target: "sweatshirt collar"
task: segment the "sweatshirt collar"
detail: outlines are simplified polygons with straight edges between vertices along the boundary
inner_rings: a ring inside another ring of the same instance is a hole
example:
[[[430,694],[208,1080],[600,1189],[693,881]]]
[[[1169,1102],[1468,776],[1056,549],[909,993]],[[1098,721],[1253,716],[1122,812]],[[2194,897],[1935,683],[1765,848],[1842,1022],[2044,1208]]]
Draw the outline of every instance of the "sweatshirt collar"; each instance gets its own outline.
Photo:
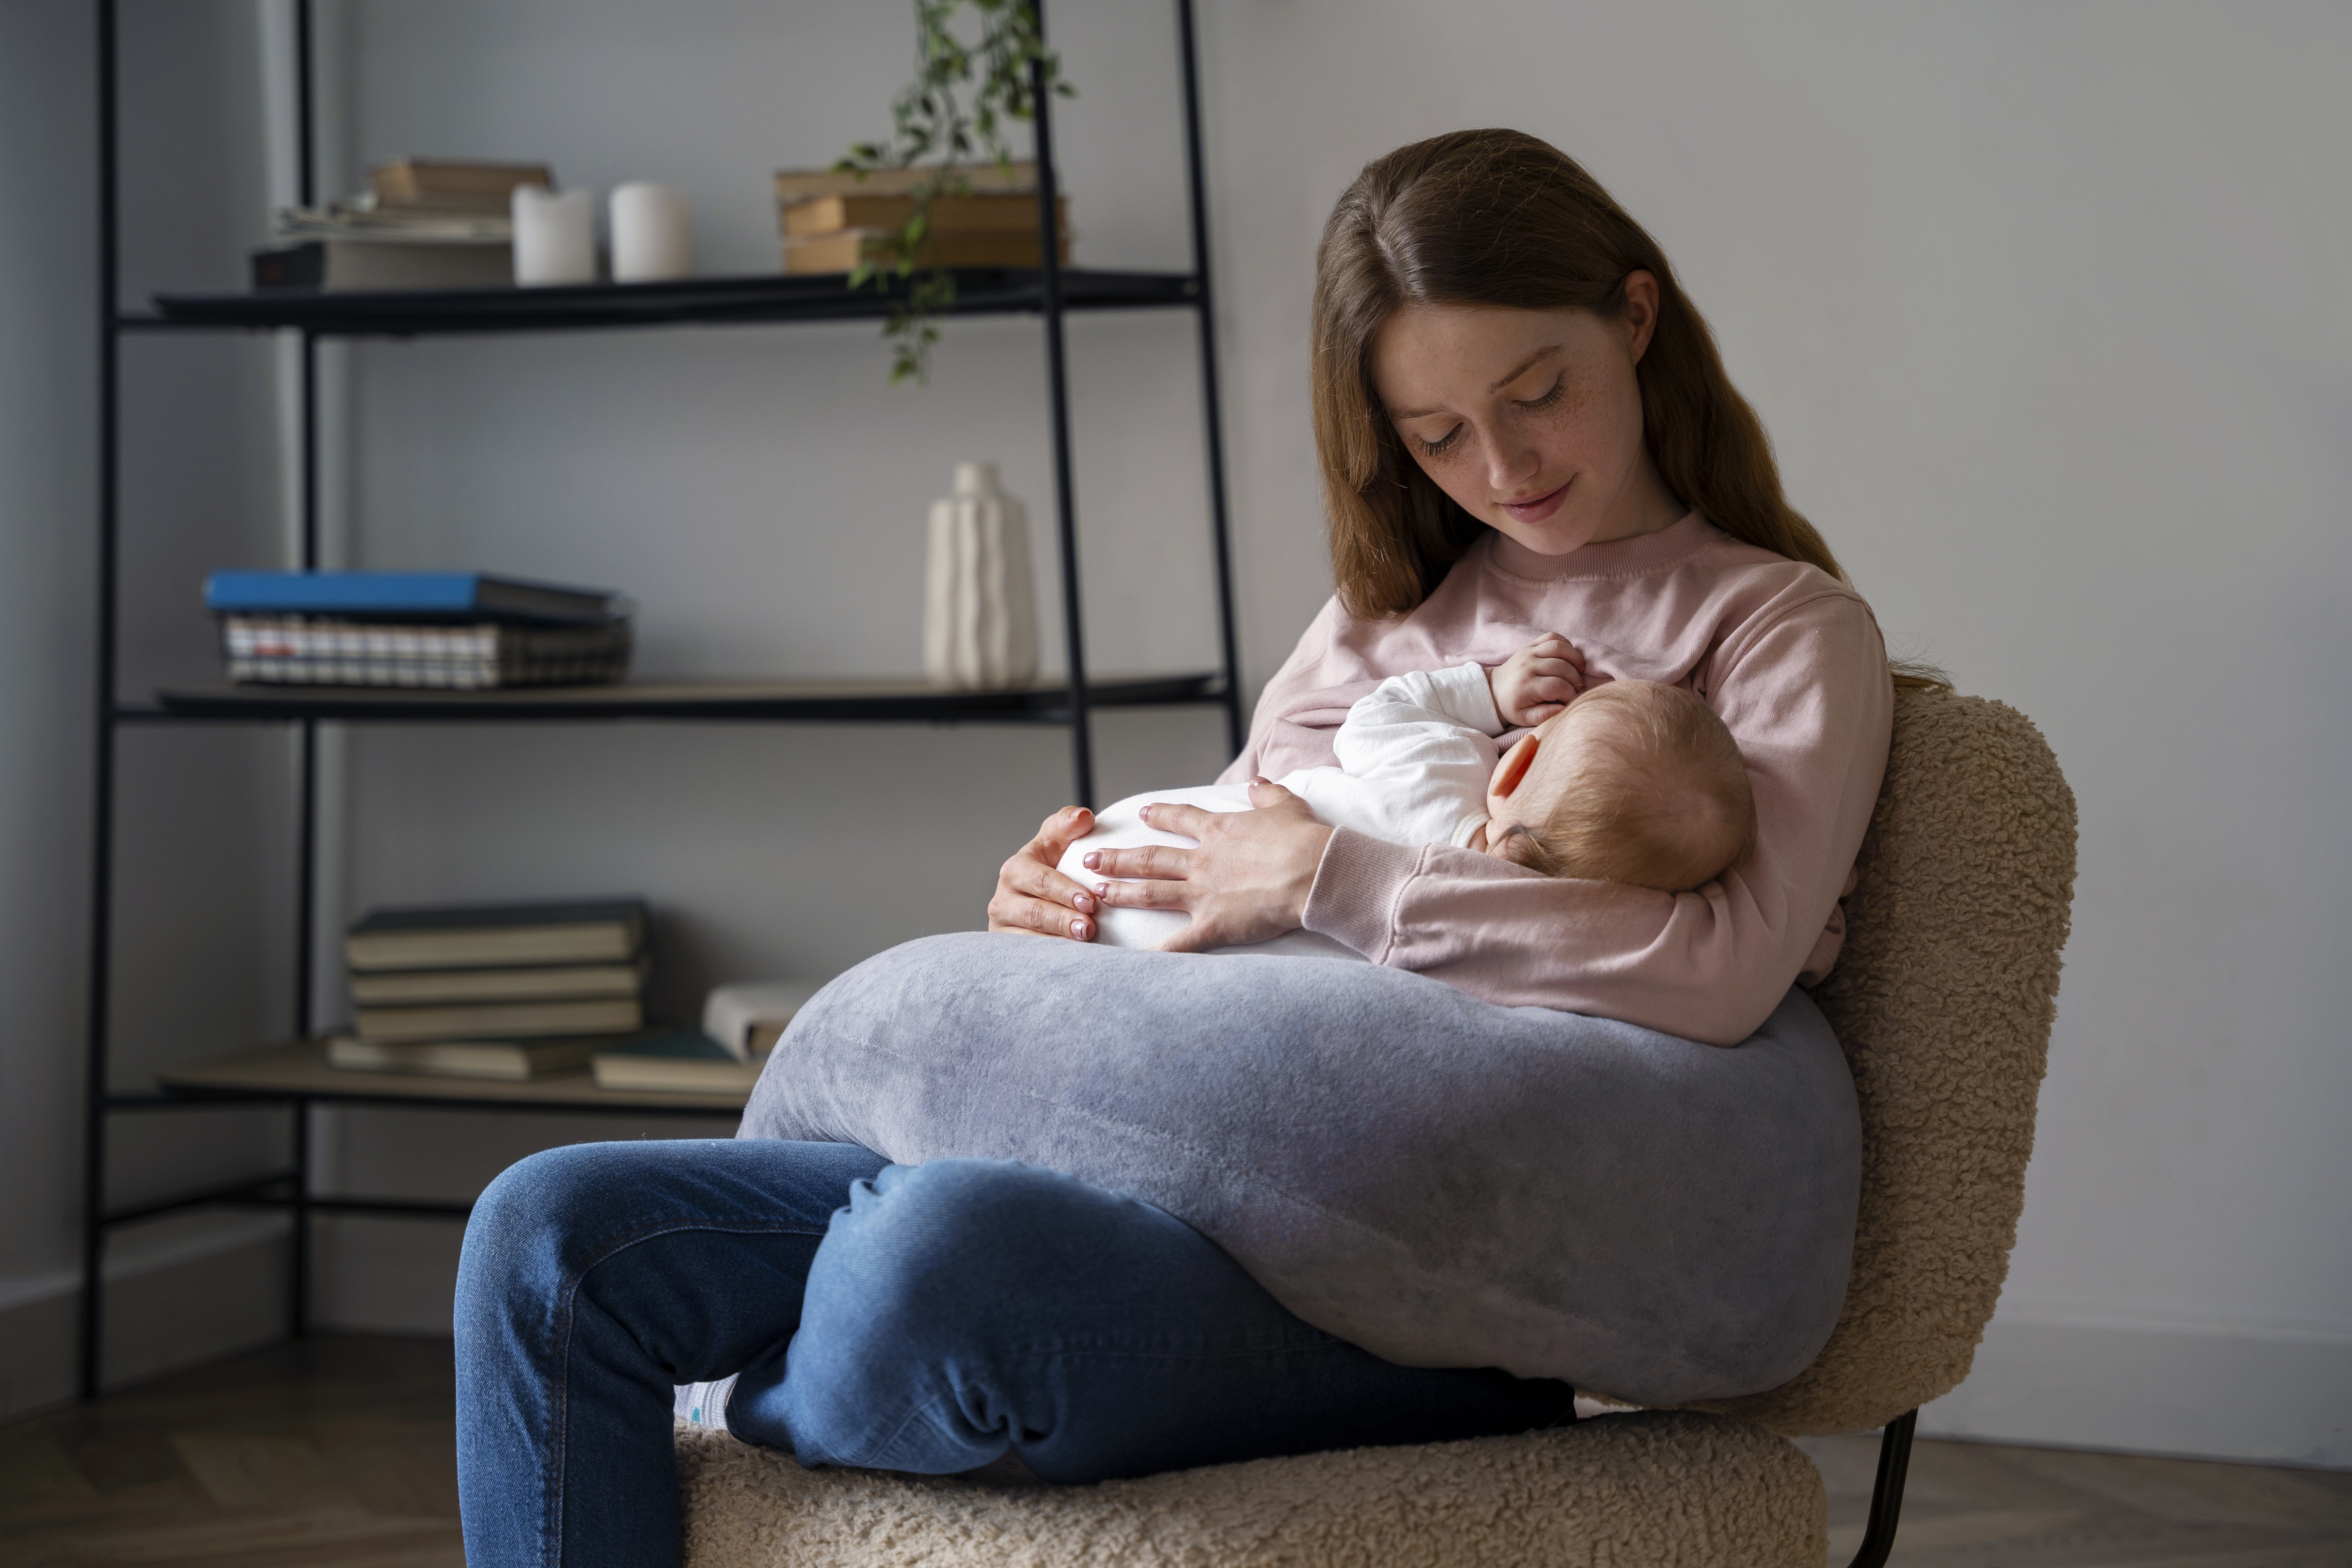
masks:
[[[1697,552],[1720,535],[1718,531],[1694,510],[1668,528],[1651,534],[1584,546],[1561,558],[1562,570],[1544,577],[1528,577],[1506,570],[1496,561],[1495,535],[1480,543],[1485,569],[1511,582],[1538,584],[1641,575],[1664,568]]]

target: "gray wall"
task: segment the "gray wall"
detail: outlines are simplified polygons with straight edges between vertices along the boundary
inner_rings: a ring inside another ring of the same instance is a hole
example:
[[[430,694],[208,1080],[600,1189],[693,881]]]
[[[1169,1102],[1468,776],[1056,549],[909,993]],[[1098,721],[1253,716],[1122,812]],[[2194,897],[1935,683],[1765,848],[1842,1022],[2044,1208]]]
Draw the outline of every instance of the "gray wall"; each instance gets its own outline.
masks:
[[[1895,13],[1828,5],[1574,8],[1494,0],[1446,8],[1294,0],[1206,6],[1204,67],[1246,662],[1263,679],[1325,593],[1302,374],[1313,241],[1333,195],[1366,157],[1467,122],[1520,125],[1581,157],[1665,244],[1773,432],[1794,494],[1845,559],[1893,639],[2041,722],[2082,797],[2083,876],[2038,1152],[2010,1289],[1971,1383],[1928,1413],[1933,1428],[1983,1436],[2352,1464],[2352,1247],[2336,1215],[2352,1178],[2342,937],[2352,836],[2336,805],[2347,749],[2345,416],[2352,401],[2351,227],[2340,176],[2352,27],[2339,9],[2086,5]],[[621,584],[640,597],[649,673],[912,671],[920,516],[958,458],[995,457],[1042,520],[1051,506],[1034,327],[954,326],[929,390],[889,389],[868,328],[361,344],[331,363],[334,549],[357,565],[478,565]],[[655,727],[364,732],[335,744],[334,902],[643,889],[662,907],[671,1003],[730,975],[830,970],[907,935],[975,924],[992,866],[1066,790],[1059,741],[1016,732]],[[82,319],[86,47],[69,5],[8,0],[0,116],[52,156],[2,161],[0,478],[12,681],[0,956],[5,1171],[26,1201],[0,1226],[0,1304],[55,1311],[72,1197],[71,1058],[85,758],[88,336]],[[877,132],[909,52],[897,10],[743,0],[665,6],[354,0],[325,5],[330,183],[400,152],[547,157],[568,184],[656,177],[687,185],[706,270],[772,266],[765,175]],[[270,848],[285,770],[268,741],[172,737],[150,773],[174,787],[126,815],[144,960],[123,1003],[175,1051],[283,1025],[283,880]],[[1182,320],[1085,321],[1075,336],[1084,553],[1098,666],[1196,664],[1211,648],[1195,398]],[[157,348],[129,480],[154,498],[134,681],[203,664],[192,574],[277,540],[268,346]],[[1064,118],[1081,263],[1179,265],[1185,245],[1171,38],[1159,6],[1066,0],[1052,20],[1080,97]],[[249,105],[275,5],[129,8],[174,64],[131,115],[183,173],[179,208],[136,237],[133,286],[223,282],[265,203],[221,172],[272,134]],[[467,1191],[524,1148],[612,1128],[381,1114],[332,1119],[321,1171],[358,1190]],[[321,1301],[343,1323],[427,1329],[444,1321],[453,1237],[429,1226],[373,1224],[326,1238]],[[1220,759],[1212,723],[1112,724],[1105,793],[1203,774]],[[256,1309],[222,1310],[216,1334],[267,1331]],[[222,824],[199,855],[176,822]]]

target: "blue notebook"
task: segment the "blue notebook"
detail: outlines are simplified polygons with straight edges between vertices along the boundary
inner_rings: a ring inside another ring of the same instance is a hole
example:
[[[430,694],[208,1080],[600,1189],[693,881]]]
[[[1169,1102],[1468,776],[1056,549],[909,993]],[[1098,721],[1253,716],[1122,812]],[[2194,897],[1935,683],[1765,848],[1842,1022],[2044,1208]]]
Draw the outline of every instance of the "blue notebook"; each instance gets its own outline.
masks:
[[[213,573],[205,584],[206,608],[220,614],[350,616],[391,619],[467,619],[569,624],[598,624],[627,613],[627,601],[615,593],[459,572],[302,572],[228,570]]]

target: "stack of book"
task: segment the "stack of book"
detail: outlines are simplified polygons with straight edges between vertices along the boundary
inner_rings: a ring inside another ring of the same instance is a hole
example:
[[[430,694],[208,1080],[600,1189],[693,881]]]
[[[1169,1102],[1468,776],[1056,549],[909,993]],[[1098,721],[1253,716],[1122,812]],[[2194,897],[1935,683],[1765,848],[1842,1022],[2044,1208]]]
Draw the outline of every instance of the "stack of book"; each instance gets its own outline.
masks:
[[[467,573],[220,571],[206,582],[206,605],[217,617],[230,680],[237,682],[475,690],[510,687],[610,683],[625,677],[633,647],[628,600],[609,591],[561,586]]]
[[[374,911],[350,928],[344,943],[354,1016],[353,1032],[329,1041],[328,1060],[337,1068],[523,1080],[583,1067],[595,1052],[644,1031],[644,994],[651,971],[650,921],[643,900],[628,899],[512,905],[394,909]]]
[[[937,174],[930,169],[878,170],[864,176],[824,171],[782,171],[774,176],[786,275],[849,273],[860,263],[872,241],[897,234],[913,212],[912,188]],[[938,197],[930,208],[926,234],[912,260],[919,266],[1034,268],[1041,264],[1035,167],[1024,162],[1002,168],[992,163],[972,165],[962,172],[972,194]],[[1069,247],[1068,205],[1066,196],[1056,205],[1059,259],[1066,265]]]
[[[773,1047],[800,1008],[821,988],[816,982],[735,983],[716,987],[707,997],[700,1031],[681,1031],[620,1043],[593,1052],[591,1065],[599,1088],[621,1091],[750,1093]]]
[[[551,185],[552,174],[546,165],[476,163],[404,158],[372,169],[368,192],[317,208],[279,208],[273,226],[273,243],[252,256],[252,279],[255,289],[326,291],[496,288],[512,285],[510,193],[518,184]]]

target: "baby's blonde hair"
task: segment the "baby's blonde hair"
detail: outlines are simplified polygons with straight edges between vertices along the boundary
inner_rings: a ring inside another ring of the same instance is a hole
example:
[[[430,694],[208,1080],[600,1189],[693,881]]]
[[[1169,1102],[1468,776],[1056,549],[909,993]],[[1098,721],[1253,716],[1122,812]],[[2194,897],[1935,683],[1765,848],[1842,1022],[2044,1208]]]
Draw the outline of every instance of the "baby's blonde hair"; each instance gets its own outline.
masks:
[[[1579,697],[1556,729],[1575,722],[1590,764],[1570,779],[1542,826],[1504,837],[1496,853],[1549,876],[1601,880],[1680,892],[1712,882],[1751,851],[1757,831],[1752,790],[1737,744],[1724,724],[1698,698],[1681,689],[1643,680],[1613,680],[1596,686]]]

